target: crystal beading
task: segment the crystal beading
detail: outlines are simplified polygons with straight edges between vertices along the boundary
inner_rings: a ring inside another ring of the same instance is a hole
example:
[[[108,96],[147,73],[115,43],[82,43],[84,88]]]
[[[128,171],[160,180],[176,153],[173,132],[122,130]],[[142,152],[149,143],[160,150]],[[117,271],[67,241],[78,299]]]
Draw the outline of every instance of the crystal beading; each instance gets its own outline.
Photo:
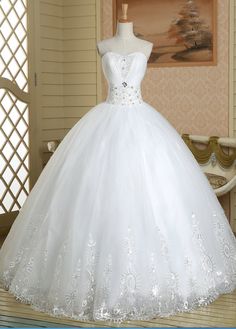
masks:
[[[122,81],[121,85],[112,85],[110,86],[106,102],[112,104],[125,105],[129,105],[140,104],[143,102],[140,89],[132,85],[129,85],[126,81]]]

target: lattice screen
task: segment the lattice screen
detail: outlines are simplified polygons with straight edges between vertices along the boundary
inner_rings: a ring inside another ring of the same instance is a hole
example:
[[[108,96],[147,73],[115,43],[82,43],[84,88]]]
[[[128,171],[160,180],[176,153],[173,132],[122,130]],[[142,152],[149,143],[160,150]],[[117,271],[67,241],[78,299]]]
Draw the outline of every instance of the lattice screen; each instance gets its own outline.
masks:
[[[1,0],[0,5],[0,76],[8,79],[12,81],[18,85],[20,89],[24,91],[28,91],[28,73],[27,50],[27,21],[26,0]]]
[[[0,88],[0,214],[20,209],[25,200],[29,190],[29,112],[28,105],[19,99],[11,92]],[[28,93],[28,69],[27,46],[27,0],[0,0],[0,76],[9,80],[23,91]]]

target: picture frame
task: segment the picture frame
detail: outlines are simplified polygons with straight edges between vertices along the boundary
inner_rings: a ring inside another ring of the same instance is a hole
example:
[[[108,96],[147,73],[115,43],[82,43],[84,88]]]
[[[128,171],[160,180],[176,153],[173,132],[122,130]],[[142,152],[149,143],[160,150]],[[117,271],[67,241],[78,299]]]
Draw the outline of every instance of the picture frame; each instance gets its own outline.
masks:
[[[113,0],[113,34],[115,34],[117,22],[121,15],[121,7],[122,3],[128,3],[128,19],[134,23],[134,34],[138,37],[149,41],[153,43],[153,49],[148,62],[148,66],[154,67],[205,66],[217,65],[217,0],[125,0]]]

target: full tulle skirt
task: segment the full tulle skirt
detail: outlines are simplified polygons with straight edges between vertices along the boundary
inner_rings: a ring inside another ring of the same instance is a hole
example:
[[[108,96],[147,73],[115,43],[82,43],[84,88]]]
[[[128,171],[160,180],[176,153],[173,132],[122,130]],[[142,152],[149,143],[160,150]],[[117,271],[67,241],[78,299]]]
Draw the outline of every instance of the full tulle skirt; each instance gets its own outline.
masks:
[[[65,316],[77,319],[108,320],[120,322],[129,319],[148,319],[160,316],[165,316],[207,305],[221,294],[233,291],[236,287],[236,241],[223,211],[213,191],[195,159],[179,135],[163,116],[147,103],[130,106],[113,105],[103,102],[91,109],[67,134],[47,164],[19,213],[0,251],[0,281],[2,286],[16,296],[18,300],[30,304],[35,309],[57,316]]]

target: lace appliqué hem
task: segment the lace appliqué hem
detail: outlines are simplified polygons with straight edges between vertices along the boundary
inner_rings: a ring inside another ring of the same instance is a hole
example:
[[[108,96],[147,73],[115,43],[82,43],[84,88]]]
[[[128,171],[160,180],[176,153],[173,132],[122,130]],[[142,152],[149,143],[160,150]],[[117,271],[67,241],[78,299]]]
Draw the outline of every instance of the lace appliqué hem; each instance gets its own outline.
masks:
[[[14,259],[9,262],[9,266],[0,275],[0,285],[14,295],[18,301],[29,304],[34,309],[56,317],[66,317],[78,320],[106,321],[119,324],[128,320],[148,320],[158,317],[167,317],[182,312],[188,312],[209,304],[215,300],[219,295],[232,292],[236,287],[236,260],[235,256],[236,246],[235,239],[231,233],[229,240],[225,241],[224,237],[229,231],[228,227],[220,217],[213,215],[213,225],[215,229],[215,237],[219,242],[223,260],[225,265],[221,272],[216,272],[205,244],[205,237],[201,235],[200,224],[195,214],[192,215],[193,237],[194,242],[201,254],[200,265],[202,266],[203,280],[198,282],[198,278],[194,277],[195,273],[191,258],[187,253],[183,256],[186,272],[186,276],[191,284],[191,289],[187,295],[182,292],[181,285],[183,281],[173,269],[171,261],[171,252],[169,241],[156,225],[155,237],[158,248],[149,251],[148,257],[145,268],[140,271],[137,260],[139,256],[138,241],[134,231],[129,226],[127,233],[123,238],[122,248],[121,252],[125,261],[117,280],[117,292],[115,296],[112,283],[115,261],[109,251],[103,268],[101,284],[96,283],[96,271],[99,260],[99,248],[92,234],[88,236],[87,245],[82,259],[78,258],[73,266],[70,276],[64,279],[63,270],[68,266],[70,238],[66,236],[58,252],[51,284],[48,292],[42,283],[47,275],[47,267],[50,260],[48,247],[42,244],[41,254],[33,253],[33,249],[38,244],[21,248]],[[40,227],[29,226],[27,235],[32,238],[32,244],[39,237]],[[164,281],[159,267],[163,259]],[[37,275],[39,266],[36,267],[36,255],[38,264],[40,256],[40,274]],[[204,287],[198,287],[200,282]],[[111,301],[112,295],[116,298]]]
[[[138,320],[150,320],[158,317],[163,318],[175,315],[175,314],[194,311],[198,308],[205,307],[214,301],[222,294],[234,292],[235,286],[228,287],[228,289],[222,288],[219,287],[217,292],[216,290],[208,292],[207,296],[192,296],[186,299],[176,296],[175,300],[171,301],[171,304],[168,300],[162,299],[161,304],[151,296],[145,298],[145,300],[141,297],[136,298],[137,303],[131,310],[127,311],[117,303],[111,310],[105,307],[105,303],[98,308],[94,309],[90,314],[84,314],[82,311],[81,314],[72,313],[64,308],[58,308],[53,304],[45,303],[42,298],[37,300],[33,297],[28,297],[18,292],[16,288],[10,288],[5,284],[0,282],[0,286],[1,286],[15,296],[18,302],[29,304],[31,308],[37,311],[45,313],[54,317],[65,317],[76,320],[85,321],[106,321],[112,323],[120,324],[125,321]]]

